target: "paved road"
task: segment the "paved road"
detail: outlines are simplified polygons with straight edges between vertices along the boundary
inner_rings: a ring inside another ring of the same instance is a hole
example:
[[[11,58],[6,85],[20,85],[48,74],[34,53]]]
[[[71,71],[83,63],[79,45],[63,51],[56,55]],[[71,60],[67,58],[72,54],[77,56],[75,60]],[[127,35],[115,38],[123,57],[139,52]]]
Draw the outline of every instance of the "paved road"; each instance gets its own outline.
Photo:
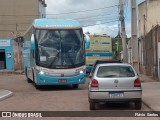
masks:
[[[6,89],[10,90],[14,92],[14,94],[12,97],[0,102],[0,111],[89,111],[89,107],[87,95],[87,84],[83,85],[80,86],[79,89],[75,90],[70,86],[56,86],[44,87],[44,88],[40,90],[36,90],[33,84],[31,83],[27,83],[27,81],[24,75],[0,75],[0,89]],[[108,104],[104,105],[97,105],[98,111],[109,110],[125,110],[123,111],[130,110],[134,110],[134,108],[133,104]],[[143,104],[142,109],[143,110],[149,111],[149,109],[144,105]],[[101,118],[93,118],[97,120],[103,119]],[[157,120],[157,117],[152,120]],[[58,119],[62,119],[64,118],[60,118]],[[86,120],[88,120],[87,117]],[[114,118],[117,119],[119,118]],[[139,118],[134,118],[137,119]]]

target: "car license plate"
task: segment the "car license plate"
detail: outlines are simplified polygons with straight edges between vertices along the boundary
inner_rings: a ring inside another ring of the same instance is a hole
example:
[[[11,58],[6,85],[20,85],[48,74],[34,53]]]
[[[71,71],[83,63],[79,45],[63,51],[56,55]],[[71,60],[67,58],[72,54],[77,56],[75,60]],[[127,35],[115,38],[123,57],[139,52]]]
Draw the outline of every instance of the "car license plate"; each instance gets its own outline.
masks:
[[[59,83],[66,83],[68,81],[65,79],[61,79],[60,78]]]
[[[124,92],[109,92],[110,99],[111,98],[119,98],[124,96]]]

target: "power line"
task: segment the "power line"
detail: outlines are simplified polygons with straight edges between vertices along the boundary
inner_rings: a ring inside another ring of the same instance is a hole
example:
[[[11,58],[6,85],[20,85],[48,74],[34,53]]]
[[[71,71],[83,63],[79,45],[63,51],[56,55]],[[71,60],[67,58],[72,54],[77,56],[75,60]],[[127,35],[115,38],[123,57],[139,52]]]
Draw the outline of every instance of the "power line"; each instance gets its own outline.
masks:
[[[100,17],[100,16],[104,17],[112,15],[117,15],[115,14],[119,15],[116,13],[111,13],[109,14],[103,14],[101,15],[97,14],[99,15],[88,16],[87,18],[85,17],[76,17],[71,19],[87,19],[91,18]],[[14,21],[15,20],[16,21],[18,19],[12,19],[14,18],[7,20],[8,21]],[[59,18],[55,18],[49,17],[51,19],[57,19]],[[27,20],[23,18],[24,19],[19,19],[22,21],[23,20]],[[5,20],[2,21],[5,22]],[[28,19],[29,19],[29,18],[28,17]],[[65,19],[66,19],[66,18],[65,17]]]
[[[49,15],[54,15],[67,14],[75,13],[84,12],[92,11],[104,9],[109,8],[116,7],[120,5],[113,5],[115,6],[110,6],[101,8],[93,9],[80,11],[70,12],[63,13],[55,14],[46,14]]]
[[[99,24],[95,24],[87,25],[82,25],[82,27],[87,27],[99,25],[110,23],[116,22],[120,20],[115,20],[113,21],[103,22]]]
[[[46,15],[50,15],[48,16],[52,15],[56,15],[67,14],[75,13],[84,12],[93,11],[100,10],[108,8],[116,7],[120,5],[114,5],[112,6],[104,7],[102,8],[92,9],[80,11],[70,12],[63,13],[53,14],[44,14]],[[36,17],[34,16],[39,17],[41,16],[39,15],[0,15],[1,16],[6,17],[4,16],[8,17],[6,16],[19,17],[25,17],[23,16],[30,17]]]
[[[12,24],[0,24],[1,25],[17,25],[15,24],[22,25],[27,25],[32,23],[14,23]]]
[[[88,20],[90,19],[86,20],[77,20],[80,22],[93,21],[91,20],[98,21],[111,20],[115,19],[116,18],[105,19],[107,18],[102,19],[98,18],[100,19],[97,18],[95,19]],[[1,25],[17,25],[15,24],[22,25],[27,25],[32,23],[21,23],[15,22],[17,23],[9,23],[7,24],[3,23],[5,24],[0,24]],[[117,17],[116,20],[119,20]]]
[[[120,5],[114,5],[112,6],[105,7],[101,8],[93,9],[78,11],[72,12],[61,13],[53,14],[45,14],[50,16],[51,15],[55,15],[68,14],[74,13],[85,12],[93,11],[105,9],[119,6]],[[0,15],[1,16],[12,16],[16,17],[23,16],[34,17],[35,16],[39,17],[41,15]]]
[[[20,15],[22,14],[17,15],[13,14],[15,15],[11,14],[13,15],[10,14],[6,15],[1,15],[0,13],[0,17],[34,17],[43,18],[42,15]],[[46,15],[48,14],[43,14]]]
[[[104,18],[106,19],[97,19],[93,20],[95,19],[88,20],[78,21],[80,22],[84,22],[88,21],[92,22],[97,21],[102,21],[106,20],[104,21],[109,20],[114,20],[112,19],[120,20],[117,18],[108,19]]]
[[[0,24],[1,25],[9,25],[16,26],[16,24],[21,25],[27,25],[31,23],[22,23],[18,24],[20,23],[16,23],[14,24]],[[110,21],[102,23],[99,24],[102,24],[109,23],[117,21],[119,21],[118,17],[115,21]],[[102,20],[104,19],[98,19],[100,20],[96,20],[100,22],[105,20],[107,19]],[[98,24],[92,24],[95,25],[100,25]],[[111,20],[113,19],[109,19],[107,20]],[[81,22],[83,22],[82,20]],[[88,19],[88,21],[89,21],[89,20]],[[85,22],[85,21],[84,20],[84,22]],[[89,24],[89,26],[90,26],[90,25]]]
[[[93,18],[91,19],[92,21],[93,19],[95,20],[98,19],[98,20],[101,20],[100,16],[102,16],[102,18],[104,18],[105,19],[108,15],[116,15],[117,13],[112,13],[112,14],[105,14],[105,15],[103,14],[103,15],[94,15],[94,16],[89,16],[86,18],[86,17],[78,17],[78,18],[72,18],[72,19],[77,19],[79,21],[85,20],[86,21],[86,20],[88,21],[90,18]],[[16,21],[16,19],[10,19],[10,21],[13,21],[16,22],[17,24],[31,24],[32,22],[31,23],[20,23]],[[0,24],[0,25],[14,25],[14,24]],[[51,19],[54,19],[54,18],[51,18]],[[114,18],[112,18],[113,20]],[[22,21],[22,19],[20,19]],[[3,22],[5,22],[4,20]],[[117,15],[118,16],[118,15]],[[25,19],[24,19],[25,20]],[[15,20],[15,21],[14,20]]]
[[[16,32],[16,30],[0,30],[2,32]],[[22,32],[23,31],[27,31],[25,30],[17,30]]]
[[[116,22],[120,20],[118,19],[113,21],[104,22],[97,24],[84,25],[82,25],[82,27],[86,27],[99,25],[103,24]],[[15,31],[13,30],[0,30],[1,31]],[[16,25],[15,23],[14,25]]]
[[[72,18],[75,19],[85,19],[92,18],[101,16],[105,16],[114,15],[118,13],[114,13],[110,14],[112,13],[108,14],[98,15],[91,16],[87,16],[87,18],[86,17],[78,18]]]

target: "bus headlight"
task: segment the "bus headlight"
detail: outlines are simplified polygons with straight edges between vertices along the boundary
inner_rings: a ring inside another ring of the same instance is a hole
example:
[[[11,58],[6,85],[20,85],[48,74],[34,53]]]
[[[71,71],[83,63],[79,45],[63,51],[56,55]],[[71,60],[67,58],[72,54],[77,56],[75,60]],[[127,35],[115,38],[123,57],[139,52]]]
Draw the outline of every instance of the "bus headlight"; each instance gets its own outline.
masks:
[[[80,73],[81,74],[83,74],[85,72],[81,70]]]
[[[79,72],[80,74],[84,74],[86,71],[86,69],[81,70]]]
[[[38,72],[42,75],[44,75],[44,72],[42,71]]]
[[[41,67],[36,66],[36,72],[42,75],[46,74],[45,73],[42,69]]]

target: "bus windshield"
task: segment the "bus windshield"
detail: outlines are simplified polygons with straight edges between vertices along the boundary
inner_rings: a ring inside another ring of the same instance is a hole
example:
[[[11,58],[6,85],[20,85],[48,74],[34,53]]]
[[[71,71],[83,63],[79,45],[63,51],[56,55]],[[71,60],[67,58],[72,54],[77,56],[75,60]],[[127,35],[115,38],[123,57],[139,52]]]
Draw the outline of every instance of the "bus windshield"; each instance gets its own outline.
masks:
[[[83,37],[82,29],[76,30],[42,30],[38,29],[35,31],[36,47],[36,64],[40,66],[51,68],[71,68],[78,67],[85,64],[85,45]]]

